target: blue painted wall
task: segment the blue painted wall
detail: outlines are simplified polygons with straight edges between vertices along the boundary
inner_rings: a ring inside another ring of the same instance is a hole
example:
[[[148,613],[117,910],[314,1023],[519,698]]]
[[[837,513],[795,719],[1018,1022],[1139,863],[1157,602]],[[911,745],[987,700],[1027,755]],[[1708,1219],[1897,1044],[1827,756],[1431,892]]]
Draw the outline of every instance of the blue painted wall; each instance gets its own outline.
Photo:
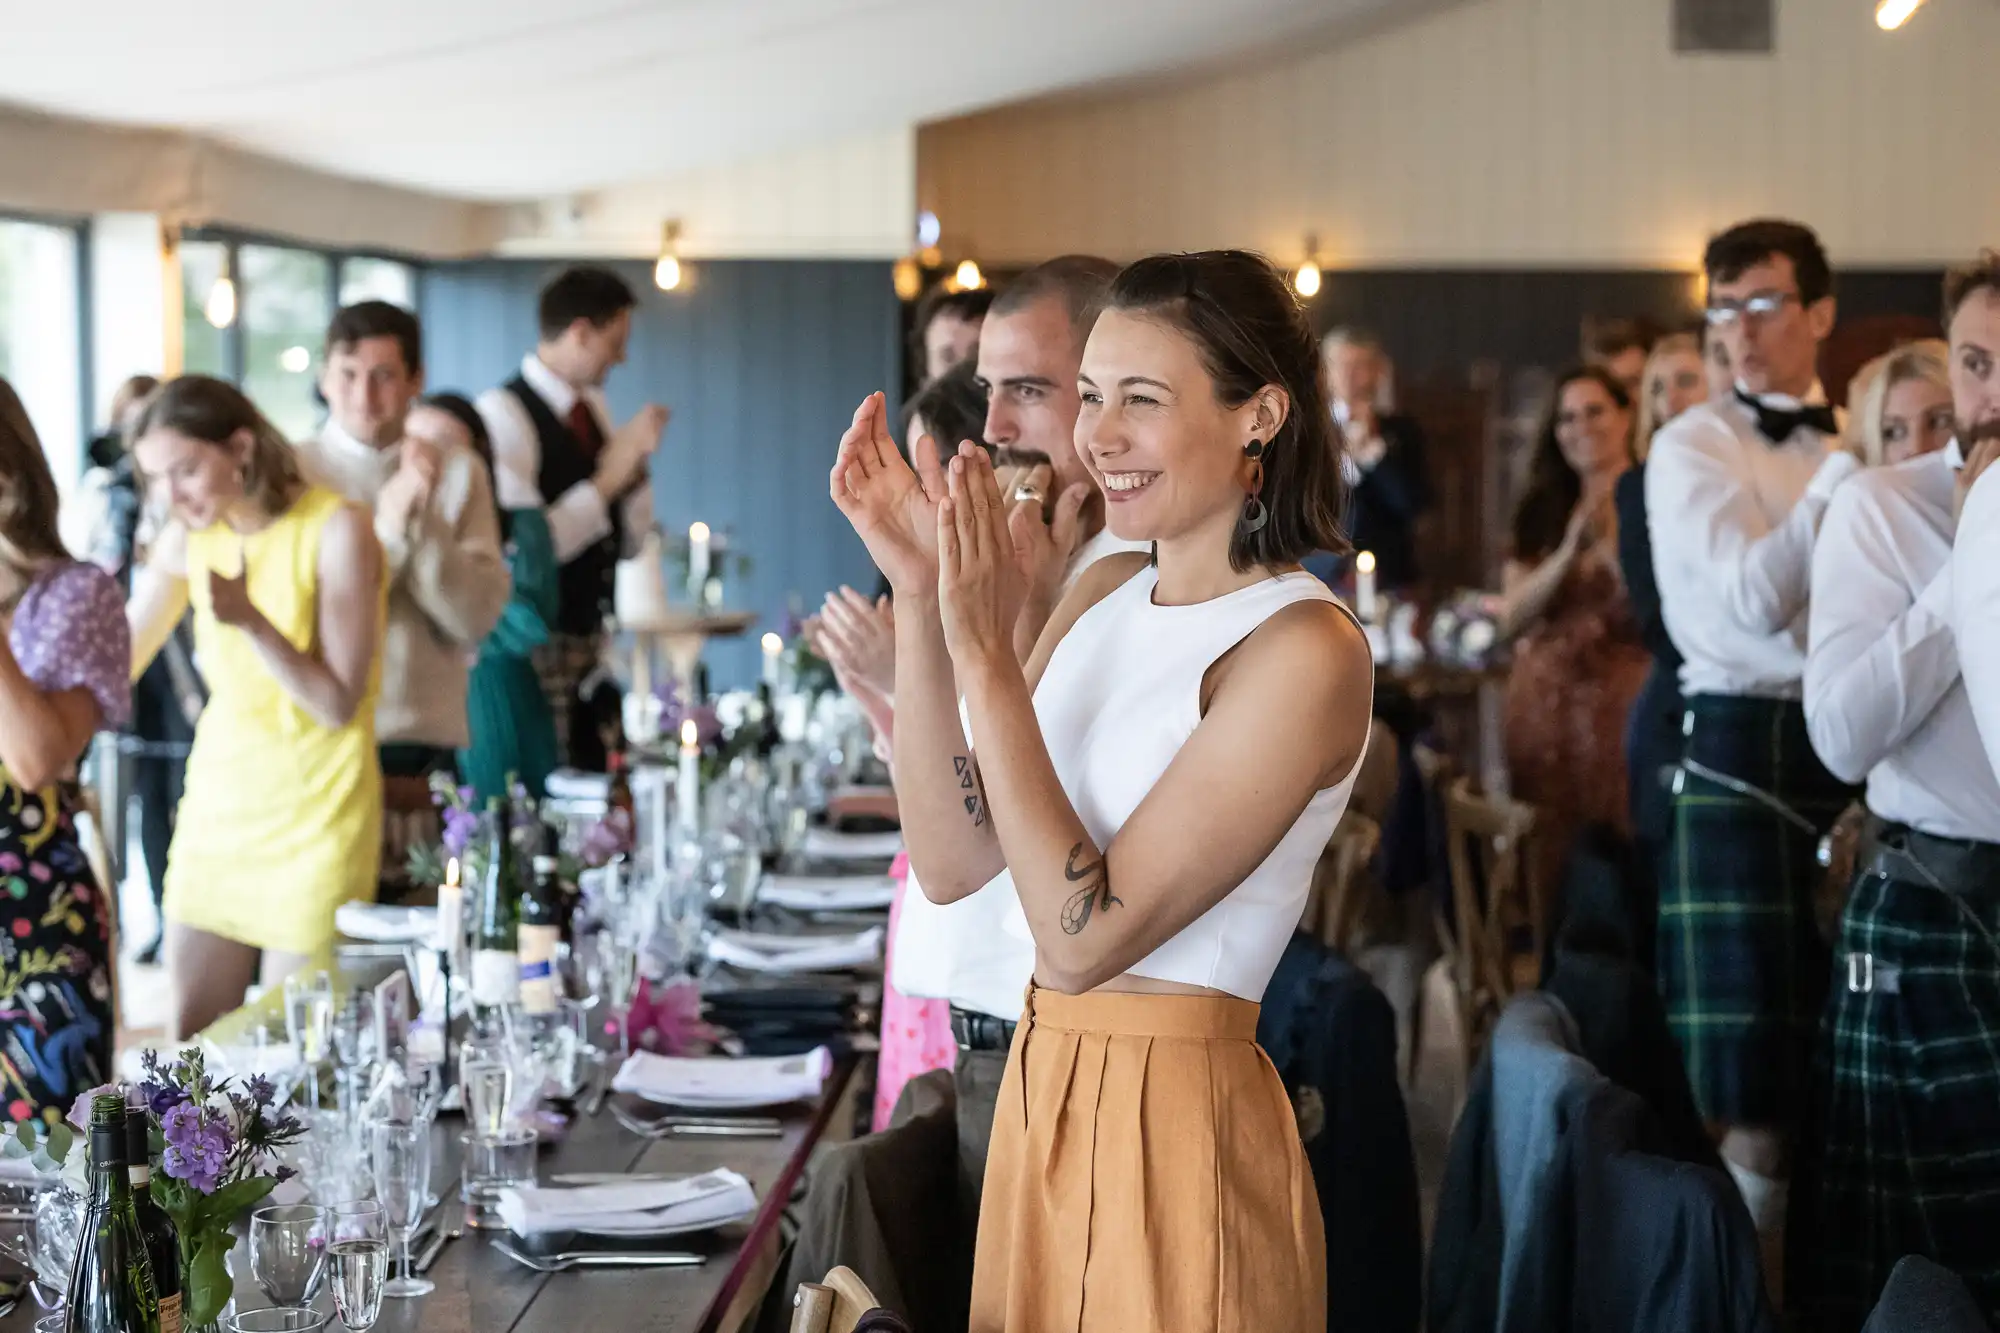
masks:
[[[838,439],[863,395],[880,388],[895,396],[901,379],[900,312],[887,263],[849,261],[691,261],[682,288],[663,294],[651,284],[651,264],[612,263],[640,295],[626,364],[613,372],[605,388],[615,417],[622,421],[649,399],[666,403],[674,413],[652,474],[660,521],[666,532],[683,534],[697,518],[729,536],[753,561],[752,573],[727,585],[730,608],[757,611],[764,620],[746,639],[711,645],[707,659],[715,689],[748,686],[757,678],[756,636],[777,625],[793,595],[813,610],[827,590],[844,582],[871,592],[877,579],[865,550],[827,496],[827,478]],[[539,261],[485,260],[425,268],[421,294],[430,387],[476,393],[509,378],[536,339],[536,293],[562,265]]]

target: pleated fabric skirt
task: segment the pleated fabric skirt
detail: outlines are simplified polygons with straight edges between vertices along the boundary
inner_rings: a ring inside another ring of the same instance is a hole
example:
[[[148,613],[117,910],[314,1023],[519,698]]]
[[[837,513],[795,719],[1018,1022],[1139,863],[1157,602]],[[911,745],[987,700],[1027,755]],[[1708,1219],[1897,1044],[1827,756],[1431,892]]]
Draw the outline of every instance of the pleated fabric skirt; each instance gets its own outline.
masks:
[[[999,1095],[978,1226],[970,1333],[1131,1333],[1135,1330],[1235,1333],[1323,1333],[1327,1326],[1324,1234],[1319,1205],[1289,1097],[1255,1037],[1258,1005],[1231,997],[1093,993],[1070,997],[1031,987]]]

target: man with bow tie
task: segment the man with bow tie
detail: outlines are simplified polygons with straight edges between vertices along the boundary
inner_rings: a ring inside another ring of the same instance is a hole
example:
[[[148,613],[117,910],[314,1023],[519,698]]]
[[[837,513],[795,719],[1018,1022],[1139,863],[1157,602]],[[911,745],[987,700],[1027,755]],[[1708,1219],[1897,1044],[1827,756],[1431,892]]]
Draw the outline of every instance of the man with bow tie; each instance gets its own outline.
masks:
[[[1817,350],[1836,319],[1828,262],[1815,234],[1795,221],[1755,220],[1722,232],[1707,247],[1708,319],[1726,345],[1738,378],[1734,397],[1692,408],[1659,432],[1649,457],[1644,490],[1663,620],[1683,658],[1684,760],[1677,780],[1658,934],[1659,982],[1698,1102],[1771,1253],[1784,1221],[1789,1148],[1806,1096],[1811,1045],[1827,984],[1829,959],[1810,912],[1818,842],[1851,795],[1813,753],[1801,704],[1812,555],[1817,530],[1833,491],[1859,464],[1839,448],[1840,426],[1816,376]]]
[[[1981,739],[1973,691],[2000,663],[1991,614],[1960,618],[1955,591],[1976,593],[1989,560],[1967,567],[1964,554],[2000,527],[1987,486],[1974,507],[1969,493],[2000,451],[2000,389],[1991,367],[2000,345],[2000,256],[1992,256],[1946,280],[1944,319],[1949,334],[1956,438],[1942,450],[1865,473],[1841,488],[1828,510],[1815,556],[1806,706],[1815,746],[1837,774],[1867,781],[1868,815],[1843,913],[1820,1045],[1822,1078],[1813,1098],[1813,1132],[1801,1141],[1794,1206],[1794,1302],[1828,1333],[1859,1329],[1900,1257],[1918,1253],[1960,1274],[1990,1319],[2000,1312],[2000,1018],[2000,778]]]

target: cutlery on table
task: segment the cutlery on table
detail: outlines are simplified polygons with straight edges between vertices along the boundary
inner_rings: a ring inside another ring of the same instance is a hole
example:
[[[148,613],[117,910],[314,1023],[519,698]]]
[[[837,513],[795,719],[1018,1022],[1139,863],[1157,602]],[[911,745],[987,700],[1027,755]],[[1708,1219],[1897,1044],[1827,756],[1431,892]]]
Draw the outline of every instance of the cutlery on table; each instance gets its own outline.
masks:
[[[595,1117],[603,1107],[612,1077],[606,1060],[601,1053],[593,1059],[594,1079],[581,1109],[585,1115]]]
[[[463,1236],[463,1224],[454,1224],[447,1228],[441,1228],[413,1263],[413,1267],[418,1274],[427,1273],[436,1261],[447,1243]]]
[[[653,1173],[613,1172],[565,1172],[552,1174],[548,1179],[551,1184],[565,1186],[588,1186],[631,1183],[671,1183],[692,1179],[691,1174],[658,1172]]]
[[[685,1252],[567,1252],[544,1256],[530,1256],[515,1249],[505,1241],[495,1238],[492,1247],[515,1262],[536,1271],[546,1273],[562,1272],[574,1267],[700,1267],[706,1262],[706,1256]]]
[[[639,1118],[613,1103],[611,1109],[615,1119],[627,1130],[647,1138],[698,1137],[776,1138],[783,1134],[782,1124],[776,1118],[760,1117],[728,1118],[670,1115],[652,1119]]]

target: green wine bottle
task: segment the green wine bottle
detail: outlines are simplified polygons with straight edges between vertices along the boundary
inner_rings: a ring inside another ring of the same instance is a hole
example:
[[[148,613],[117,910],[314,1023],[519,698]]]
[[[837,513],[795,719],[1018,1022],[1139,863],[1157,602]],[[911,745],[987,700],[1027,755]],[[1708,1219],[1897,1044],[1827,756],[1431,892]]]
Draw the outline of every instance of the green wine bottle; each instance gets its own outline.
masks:
[[[150,1115],[144,1109],[127,1109],[127,1166],[137,1218],[150,1260],[158,1299],[161,1333],[180,1333],[182,1322],[182,1295],[178,1238],[174,1223],[150,1194],[151,1170]]]
[[[545,822],[540,825],[540,845],[532,861],[533,875],[520,899],[518,913],[518,944],[520,967],[520,1001],[524,1014],[550,1015],[557,1010],[561,987],[555,969],[556,953],[562,937],[563,896],[558,880],[559,854],[555,829]]]
[[[89,1141],[91,1193],[76,1257],[71,1268],[64,1321],[65,1333],[162,1333],[151,1260],[140,1227],[128,1177],[125,1108],[121,1095],[104,1093],[93,1098]]]

